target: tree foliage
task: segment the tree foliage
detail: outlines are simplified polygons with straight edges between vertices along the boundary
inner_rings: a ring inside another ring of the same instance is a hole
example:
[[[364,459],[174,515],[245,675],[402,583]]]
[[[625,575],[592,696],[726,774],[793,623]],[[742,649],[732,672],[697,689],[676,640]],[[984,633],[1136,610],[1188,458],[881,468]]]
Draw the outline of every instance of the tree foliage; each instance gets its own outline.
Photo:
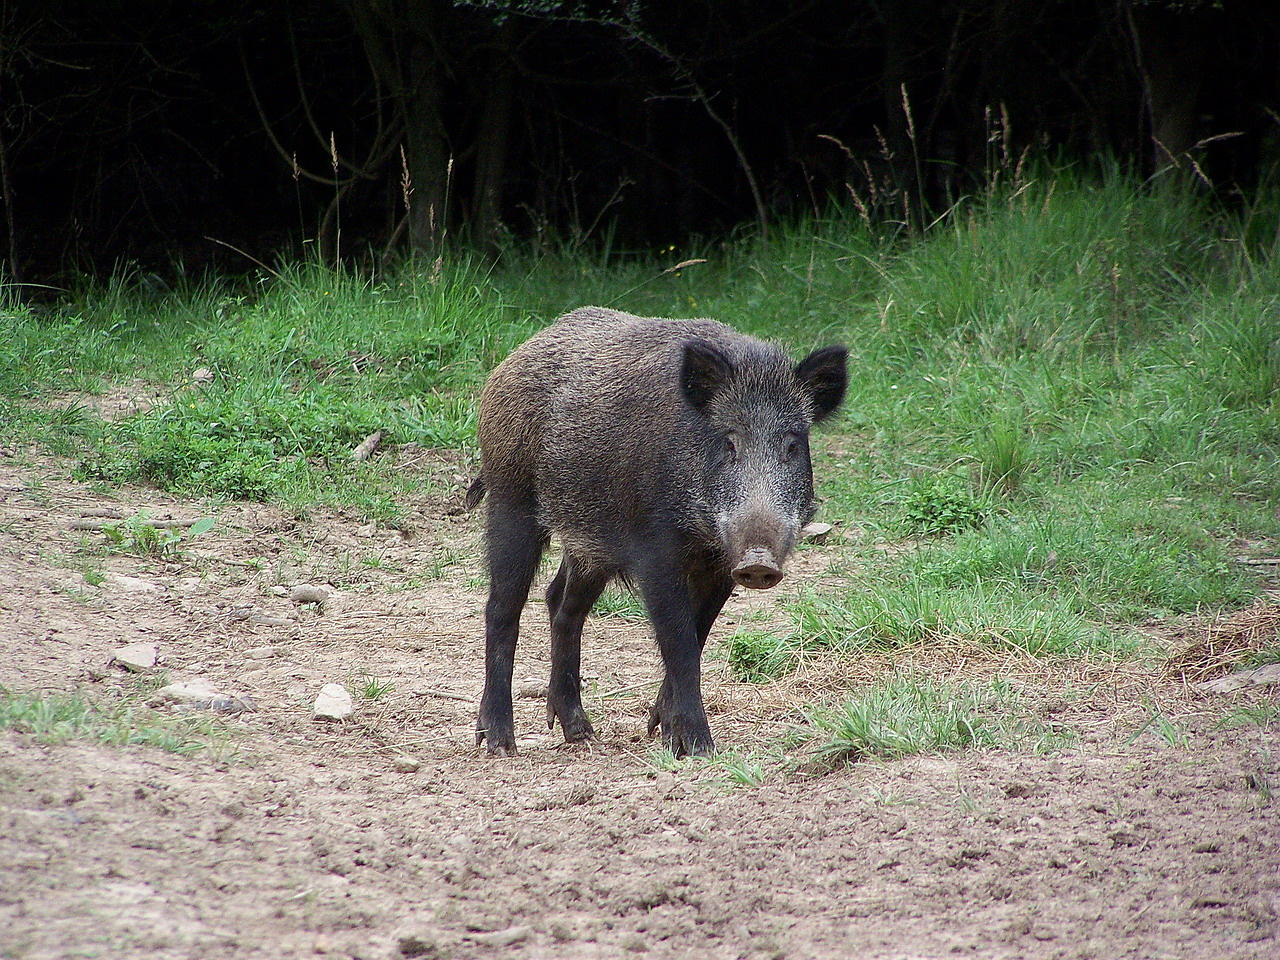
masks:
[[[1031,153],[1048,152],[1066,162],[1111,156],[1153,175],[1165,171],[1226,195],[1267,177],[1274,162],[1280,90],[1280,10],[1222,0],[868,0],[659,4],[646,0],[333,0],[314,5],[240,1],[187,6],[152,0],[55,2],[4,7],[0,37],[0,254],[11,277],[50,278],[68,270],[104,270],[126,260],[163,270],[173,263],[247,265],[238,249],[260,259],[317,247],[326,260],[437,250],[446,234],[498,248],[511,236],[651,243],[754,221],[759,227],[853,191],[885,217],[926,218]]]

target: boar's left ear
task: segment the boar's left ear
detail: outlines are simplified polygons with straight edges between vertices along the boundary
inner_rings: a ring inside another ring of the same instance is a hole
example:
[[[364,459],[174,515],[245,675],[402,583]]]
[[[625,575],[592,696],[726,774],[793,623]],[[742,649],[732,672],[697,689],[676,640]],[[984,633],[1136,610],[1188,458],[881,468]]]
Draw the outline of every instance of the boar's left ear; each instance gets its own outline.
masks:
[[[847,349],[842,346],[831,346],[814,351],[796,366],[795,375],[812,400],[814,415],[813,423],[818,423],[830,416],[839,406],[845,395],[847,384]]]
[[[701,409],[708,403],[729,383],[734,371],[732,363],[718,347],[706,341],[694,340],[685,344],[681,381],[684,394],[694,408]]]

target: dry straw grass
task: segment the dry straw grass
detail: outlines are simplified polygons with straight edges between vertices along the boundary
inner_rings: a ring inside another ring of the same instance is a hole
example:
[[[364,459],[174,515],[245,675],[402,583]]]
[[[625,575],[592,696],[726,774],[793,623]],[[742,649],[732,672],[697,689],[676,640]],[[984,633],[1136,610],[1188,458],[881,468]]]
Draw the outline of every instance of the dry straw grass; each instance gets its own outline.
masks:
[[[1119,726],[1145,719],[1144,704],[1161,703],[1172,709],[1180,691],[1171,688],[1147,663],[1130,658],[1043,658],[1016,649],[995,650],[976,641],[952,637],[887,654],[867,654],[855,659],[826,653],[801,654],[795,671],[765,684],[734,682],[721,675],[704,684],[706,707],[718,726],[728,720],[731,743],[741,747],[764,747],[803,721],[803,709],[834,706],[894,673],[913,674],[958,686],[1004,680],[1028,696],[1028,704],[1057,700],[1064,692],[1075,691],[1079,699],[1076,709],[1091,717],[1100,709]]]
[[[1189,622],[1170,638],[1175,648],[1167,660],[1166,672],[1169,677],[1190,684],[1197,684],[1229,672],[1238,665],[1245,655],[1276,643],[1280,632],[1280,604],[1274,596],[1266,596],[1247,609],[1232,614]]]

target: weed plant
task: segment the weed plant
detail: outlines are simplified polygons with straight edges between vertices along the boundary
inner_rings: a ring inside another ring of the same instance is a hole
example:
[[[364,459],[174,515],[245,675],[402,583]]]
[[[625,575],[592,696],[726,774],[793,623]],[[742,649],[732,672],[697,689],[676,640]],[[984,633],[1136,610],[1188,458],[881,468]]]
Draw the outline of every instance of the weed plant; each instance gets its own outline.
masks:
[[[953,533],[982,527],[995,510],[987,489],[977,496],[959,479],[946,473],[911,478],[909,487],[898,505],[900,512],[897,527],[904,536],[929,536]]]
[[[181,754],[205,752],[220,759],[229,754],[227,734],[211,719],[192,716],[178,717],[162,714],[144,705],[135,697],[125,697],[112,702],[98,702],[74,693],[23,694],[0,686],[0,730],[10,730],[31,735],[42,742],[57,743],[77,739],[115,746],[143,745]]]
[[[633,622],[641,621],[647,618],[647,613],[641,600],[629,589],[618,587],[608,587],[592,609],[595,616],[610,617]]]
[[[1280,279],[1267,196],[1226,215],[1186,188],[1139,183],[1115,170],[1096,175],[1028,164],[915,233],[892,230],[855,205],[796,220],[763,240],[746,237],[623,256],[613,248],[533,246],[506,251],[493,266],[454,254],[435,264],[407,263],[376,278],[312,264],[282,266],[249,282],[206,281],[169,288],[134,273],[82,287],[40,312],[9,295],[0,301],[9,333],[0,343],[0,443],[17,450],[33,444],[76,459],[81,477],[103,483],[146,482],[189,496],[348,504],[386,521],[415,481],[382,457],[352,464],[349,451],[367,434],[382,429],[385,446],[472,447],[477,393],[485,375],[511,348],[566,309],[592,302],[648,315],[711,316],[787,343],[796,354],[834,340],[850,346],[850,389],[842,416],[814,439],[823,516],[890,548],[847,547],[848,587],[803,593],[790,606],[792,629],[781,636],[746,631],[729,642],[728,660],[741,675],[766,680],[808,656],[963,639],[1047,656],[1125,653],[1134,647],[1125,623],[1247,603],[1264,582],[1232,560],[1241,551],[1272,557],[1280,550],[1280,335]],[[94,414],[90,394],[140,382],[160,398],[151,410],[107,423]],[[621,600],[606,612],[631,615]]]
[[[394,684],[388,680],[376,676],[364,670],[359,675],[353,685],[363,699],[370,701],[377,701],[386,698],[394,689]]]
[[[1041,753],[1067,744],[1066,735],[1031,717],[1013,688],[999,680],[986,685],[947,684],[908,674],[895,674],[877,682],[833,709],[810,711],[799,738],[809,744],[814,758],[832,765],[868,759],[898,759],[906,756],[974,748],[1030,749]]]
[[[115,552],[132,554],[153,559],[173,559],[179,557],[181,544],[201,535],[212,529],[215,524],[213,518],[203,517],[183,529],[155,524],[143,510],[117,523],[105,523],[102,530],[110,549]]]

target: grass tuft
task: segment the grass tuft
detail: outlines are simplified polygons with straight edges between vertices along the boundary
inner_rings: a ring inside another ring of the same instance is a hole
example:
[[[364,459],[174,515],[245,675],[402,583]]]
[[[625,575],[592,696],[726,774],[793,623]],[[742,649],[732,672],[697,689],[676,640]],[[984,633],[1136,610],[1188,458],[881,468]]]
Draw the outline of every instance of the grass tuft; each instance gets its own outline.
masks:
[[[1066,745],[1066,734],[1033,719],[1020,703],[1020,696],[1008,685],[997,681],[983,686],[946,684],[908,674],[893,674],[833,709],[809,711],[800,735],[818,761],[833,765],[851,763],[866,759],[898,759],[908,756],[973,748],[1004,748],[1046,750]]]
[[[95,702],[77,693],[22,694],[0,686],[0,728],[32,735],[41,742],[60,743],[70,740],[84,740],[112,746],[147,746],[185,755],[206,752],[217,758],[224,758],[230,754],[227,732],[212,719],[191,715],[178,717],[159,713],[130,696],[110,703]]]
[[[899,505],[901,513],[897,528],[904,536],[936,536],[982,527],[994,511],[986,495],[974,496],[958,478],[948,474],[934,476],[913,478]]]
[[[1192,193],[1137,182],[1115,169],[1096,175],[1028,163],[1013,186],[1008,177],[957,203],[947,216],[916,233],[886,228],[855,205],[781,224],[769,237],[620,255],[571,244],[508,249],[491,265],[455,253],[425,271],[410,264],[376,277],[308,263],[240,283],[213,281],[161,288],[131,273],[81,286],[41,311],[0,295],[0,444],[75,458],[82,478],[106,484],[141,482],[191,497],[275,500],[302,514],[314,503],[350,506],[390,524],[423,481],[395,465],[399,445],[468,449],[474,444],[476,398],[486,373],[517,344],[565,310],[591,302],[650,316],[711,316],[785,343],[795,355],[833,341],[850,346],[849,395],[841,414],[814,434],[823,516],[869,541],[849,544],[839,563],[849,576],[790,605],[791,631],[742,633],[730,642],[730,665],[738,675],[763,682],[805,659],[936,643],[974,643],[1042,656],[1117,656],[1137,647],[1129,627],[1148,619],[1239,608],[1260,594],[1267,570],[1233,562],[1239,552],[1266,559],[1280,550],[1280,418],[1276,414],[1280,369],[1280,270],[1257,225],[1276,222],[1277,193],[1262,194],[1236,219]],[[153,404],[127,417],[97,398],[141,385]],[[605,616],[640,617],[633,599],[608,595],[598,608]],[[384,433],[380,453],[351,463],[351,449],[376,429]],[[442,553],[424,576],[438,576],[448,561]]]

